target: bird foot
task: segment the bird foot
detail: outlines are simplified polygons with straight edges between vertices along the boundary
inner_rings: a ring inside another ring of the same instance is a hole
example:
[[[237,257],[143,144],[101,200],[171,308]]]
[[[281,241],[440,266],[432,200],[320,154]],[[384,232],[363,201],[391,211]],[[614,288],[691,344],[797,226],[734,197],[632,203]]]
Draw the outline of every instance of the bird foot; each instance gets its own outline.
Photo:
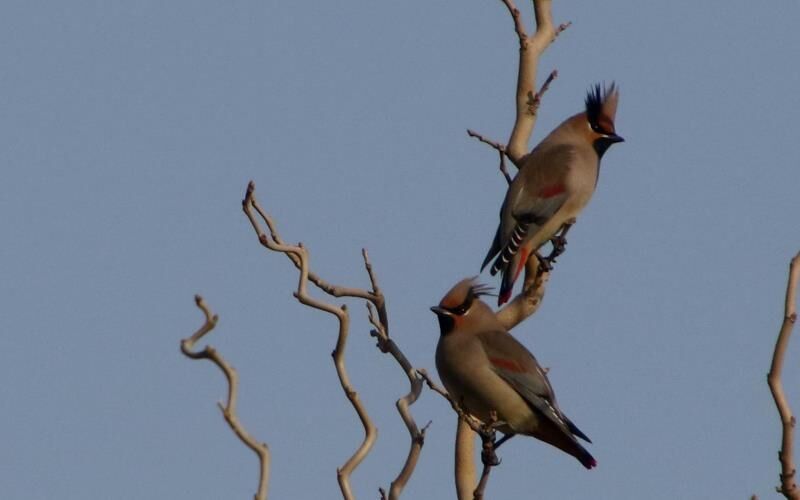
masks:
[[[555,263],[555,258],[563,254],[566,249],[567,241],[566,237],[562,235],[555,235],[551,240],[552,248],[551,252],[547,259]]]
[[[547,257],[543,257],[537,253],[537,255],[539,262],[539,274],[546,273],[552,271],[555,261],[552,257],[552,255]]]
[[[493,467],[498,465],[502,462],[496,455],[494,447],[494,443],[490,442],[489,441],[488,445],[484,445],[484,449],[483,449],[481,454],[481,458],[483,465]]]

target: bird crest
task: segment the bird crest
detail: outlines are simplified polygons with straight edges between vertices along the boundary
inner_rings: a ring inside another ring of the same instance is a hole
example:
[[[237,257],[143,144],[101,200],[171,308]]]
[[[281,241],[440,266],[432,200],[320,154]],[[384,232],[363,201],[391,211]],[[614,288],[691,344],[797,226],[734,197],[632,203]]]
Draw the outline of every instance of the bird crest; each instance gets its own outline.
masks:
[[[445,295],[440,304],[443,307],[452,310],[464,305],[467,310],[475,299],[485,295],[491,295],[493,288],[488,285],[476,282],[477,275],[460,281]]]
[[[606,134],[612,134],[615,132],[614,123],[619,96],[619,92],[614,82],[608,86],[597,84],[590,88],[585,101],[587,119],[589,123],[596,132]]]

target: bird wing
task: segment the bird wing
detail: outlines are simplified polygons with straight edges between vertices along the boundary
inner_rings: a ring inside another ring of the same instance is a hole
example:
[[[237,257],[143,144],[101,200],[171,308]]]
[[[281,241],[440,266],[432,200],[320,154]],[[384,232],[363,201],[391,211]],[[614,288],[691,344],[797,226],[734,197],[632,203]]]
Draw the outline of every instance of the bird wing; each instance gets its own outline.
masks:
[[[527,235],[532,235],[554,215],[563,205],[567,199],[566,180],[569,167],[575,155],[575,146],[565,145],[544,146],[540,144],[528,157],[507,192],[501,209],[499,225],[491,247],[484,260],[481,269],[485,267],[493,257],[498,256],[491,270],[492,275],[504,268],[520,248]]]
[[[557,405],[552,387],[544,371],[530,352],[518,341],[511,335],[503,331],[494,330],[480,333],[479,337],[494,371],[510,385],[529,405],[556,425],[563,432],[570,436],[573,434],[589,442],[589,438],[582,432],[566,417],[562,413]]]
[[[567,199],[566,180],[570,164],[575,157],[575,150],[574,146],[563,144],[545,147],[538,147],[532,151],[515,181],[510,188],[506,202],[508,209],[508,214],[521,223],[530,223],[541,225],[558,211]]]

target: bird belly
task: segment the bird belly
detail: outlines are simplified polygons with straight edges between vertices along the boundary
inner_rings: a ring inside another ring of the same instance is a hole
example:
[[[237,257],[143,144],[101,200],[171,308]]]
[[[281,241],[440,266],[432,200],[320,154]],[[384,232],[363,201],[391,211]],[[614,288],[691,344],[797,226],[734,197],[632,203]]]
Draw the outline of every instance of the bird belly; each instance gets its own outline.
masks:
[[[481,376],[473,375],[467,387],[457,384],[446,384],[454,387],[448,387],[448,391],[454,395],[467,412],[485,423],[491,422],[491,411],[496,412],[498,421],[503,422],[498,428],[503,433],[529,433],[530,429],[537,428],[538,418],[524,399],[510,386],[501,378],[493,372],[489,371]]]

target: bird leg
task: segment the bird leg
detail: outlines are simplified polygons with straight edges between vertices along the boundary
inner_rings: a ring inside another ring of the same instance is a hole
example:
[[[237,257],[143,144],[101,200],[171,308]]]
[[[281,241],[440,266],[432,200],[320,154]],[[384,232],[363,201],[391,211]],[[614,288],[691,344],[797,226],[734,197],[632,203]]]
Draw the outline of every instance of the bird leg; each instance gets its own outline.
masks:
[[[496,440],[493,444],[493,448],[495,451],[504,443],[516,435],[517,434],[511,433],[507,433],[509,434],[504,434],[504,436],[498,440]]]
[[[544,271],[551,271],[553,266],[556,262],[556,258],[563,254],[566,248],[567,242],[566,235],[576,220],[573,218],[564,223],[561,227],[551,239],[552,249],[549,255],[545,258],[540,258],[540,268]]]
[[[539,274],[545,273],[549,273],[553,268],[552,262],[549,257],[547,258],[543,257],[538,251],[533,253],[537,258],[539,262]]]
[[[495,433],[493,429],[487,433],[487,436],[481,435],[483,446],[481,454],[481,459],[484,466],[490,467],[499,465],[501,461],[497,456],[495,452],[495,441],[494,437]]]
[[[495,411],[490,411],[490,422],[481,426],[479,434],[482,440],[482,447],[481,458],[482,462],[485,467],[491,467],[499,465],[501,461],[495,453],[497,448],[515,434],[506,434],[500,440],[496,439],[496,428],[500,425],[505,424],[499,420]]]

